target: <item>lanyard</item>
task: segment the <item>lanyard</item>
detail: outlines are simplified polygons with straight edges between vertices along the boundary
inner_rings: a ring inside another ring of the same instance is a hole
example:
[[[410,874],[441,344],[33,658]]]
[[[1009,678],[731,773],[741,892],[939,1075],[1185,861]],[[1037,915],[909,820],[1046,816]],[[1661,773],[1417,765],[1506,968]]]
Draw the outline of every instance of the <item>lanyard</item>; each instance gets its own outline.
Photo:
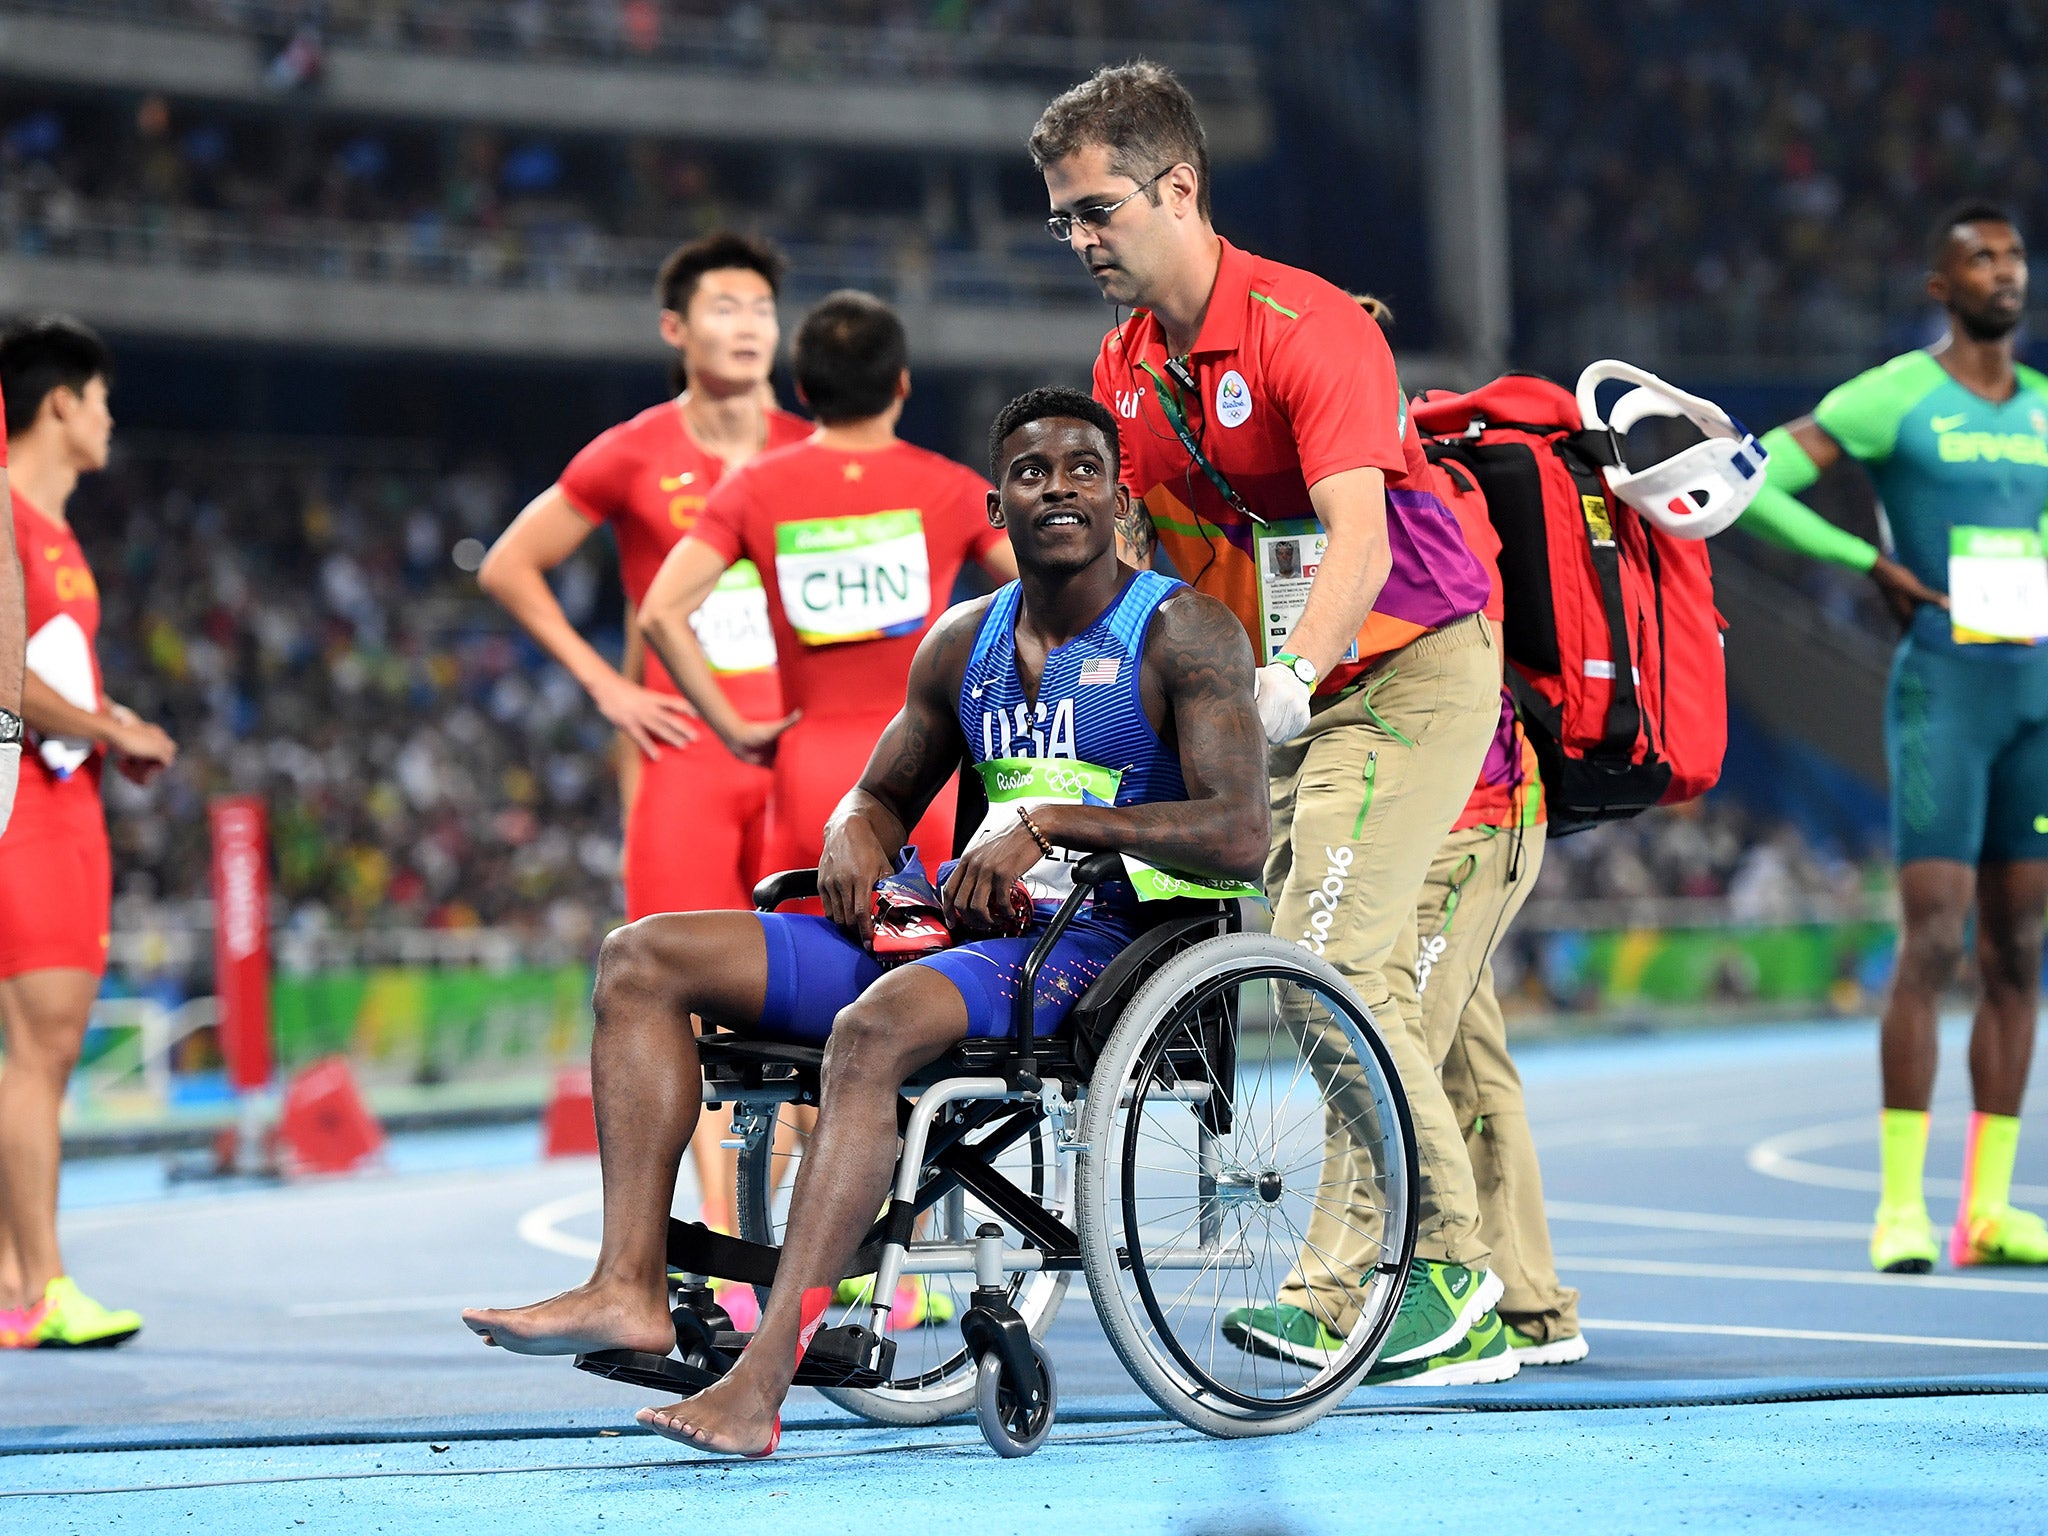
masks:
[[[1139,367],[1155,381],[1155,395],[1167,420],[1184,448],[1231,509],[1262,527],[1267,521],[1253,511],[1219,470],[1203,452],[1188,424],[1179,396],[1149,361],[1140,361]],[[1176,358],[1167,365],[1193,389],[1193,381]]]

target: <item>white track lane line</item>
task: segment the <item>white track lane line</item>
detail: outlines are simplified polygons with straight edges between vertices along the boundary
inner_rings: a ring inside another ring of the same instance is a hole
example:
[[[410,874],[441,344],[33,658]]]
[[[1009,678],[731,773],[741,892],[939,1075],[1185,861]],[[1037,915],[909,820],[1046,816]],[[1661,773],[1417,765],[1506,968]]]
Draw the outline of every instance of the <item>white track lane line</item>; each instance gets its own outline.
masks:
[[[1882,1186],[1878,1172],[1842,1168],[1807,1160],[1798,1154],[1874,1139],[1873,1117],[1867,1114],[1852,1120],[1834,1121],[1793,1130],[1759,1140],[1749,1148],[1745,1161],[1751,1170],[1766,1177],[1816,1186],[1876,1193]],[[1954,1178],[1927,1178],[1924,1187],[1929,1194],[1960,1196],[1962,1183]],[[2048,1200],[2048,1186],[2013,1184],[2012,1197],[2024,1201]]]
[[[1554,1220],[1648,1228],[1664,1230],[1796,1239],[1869,1238],[1869,1223],[1802,1219],[1738,1216],[1586,1202],[1548,1200],[1545,1213]]]
[[[538,1248],[576,1258],[595,1260],[600,1250],[596,1240],[571,1236],[556,1229],[559,1222],[599,1210],[602,1205],[602,1188],[595,1188],[547,1202],[523,1214],[517,1224],[517,1234],[524,1241]]]
[[[1584,1272],[1746,1281],[1893,1287],[1924,1290],[1950,1290],[2048,1296],[2048,1281],[2010,1279],[1986,1276],[1888,1274],[1875,1271],[1846,1271],[1793,1267],[1749,1266],[1695,1262],[1557,1255],[1554,1262],[1561,1268]]]
[[[1697,1334],[1804,1341],[1842,1342],[1889,1345],[1912,1345],[1955,1348],[2048,1352],[2048,1342],[1783,1328],[1699,1323],[1589,1318],[1580,1319],[1584,1329],[1677,1334]]]

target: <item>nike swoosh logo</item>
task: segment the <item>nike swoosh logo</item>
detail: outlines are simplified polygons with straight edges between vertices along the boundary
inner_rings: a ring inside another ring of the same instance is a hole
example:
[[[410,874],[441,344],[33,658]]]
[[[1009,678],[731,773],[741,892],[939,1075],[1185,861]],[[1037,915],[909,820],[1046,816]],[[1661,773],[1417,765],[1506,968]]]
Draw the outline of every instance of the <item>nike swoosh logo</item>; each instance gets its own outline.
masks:
[[[1930,426],[1937,434],[1949,432],[1964,424],[1968,418],[1967,413],[1957,413],[1949,416],[1937,416],[1930,418]]]

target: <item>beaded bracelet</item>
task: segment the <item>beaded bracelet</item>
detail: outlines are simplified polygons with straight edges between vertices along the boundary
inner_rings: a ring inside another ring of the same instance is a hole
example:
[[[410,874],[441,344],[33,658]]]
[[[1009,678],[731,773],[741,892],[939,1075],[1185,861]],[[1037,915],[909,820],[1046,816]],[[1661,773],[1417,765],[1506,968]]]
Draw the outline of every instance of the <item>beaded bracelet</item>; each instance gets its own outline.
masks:
[[[1025,806],[1019,805],[1017,809],[1018,817],[1046,858],[1054,858],[1055,852],[1053,846],[1033,820]]]

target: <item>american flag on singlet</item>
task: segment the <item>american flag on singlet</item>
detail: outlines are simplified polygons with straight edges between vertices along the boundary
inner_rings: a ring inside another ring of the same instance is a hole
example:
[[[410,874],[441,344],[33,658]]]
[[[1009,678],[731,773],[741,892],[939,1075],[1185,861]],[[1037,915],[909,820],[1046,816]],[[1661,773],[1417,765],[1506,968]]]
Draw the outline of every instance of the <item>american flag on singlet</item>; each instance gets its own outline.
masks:
[[[1096,657],[1084,661],[1079,671],[1078,682],[1080,686],[1114,684],[1119,674],[1120,657]]]

